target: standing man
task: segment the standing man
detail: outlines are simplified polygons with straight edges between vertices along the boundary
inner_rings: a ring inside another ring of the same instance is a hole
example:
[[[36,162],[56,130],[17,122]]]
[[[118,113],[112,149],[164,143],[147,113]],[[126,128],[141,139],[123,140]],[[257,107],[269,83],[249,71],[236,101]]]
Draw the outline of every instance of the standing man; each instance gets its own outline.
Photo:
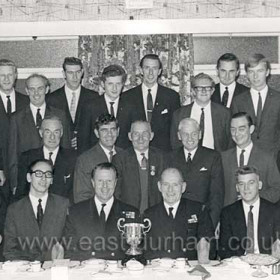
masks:
[[[153,138],[154,134],[151,129],[150,123],[146,121],[136,121],[131,124],[131,129],[128,135],[133,147],[127,149],[114,156],[113,161],[118,171],[119,177],[116,192],[116,196],[122,201],[134,206],[140,210],[140,213],[143,213],[145,209],[159,202],[161,198],[159,191],[157,187],[157,182],[162,171],[166,165],[164,154],[158,149],[149,145]]]
[[[222,152],[222,158],[225,182],[225,197],[224,204],[225,206],[233,203],[238,199],[238,194],[236,190],[236,181],[235,170],[239,167],[246,165],[255,166],[258,170],[260,179],[262,182],[262,187],[259,193],[261,197],[274,203],[280,199],[280,174],[273,154],[263,150],[253,143],[251,139],[255,129],[252,119],[248,113],[240,112],[232,115],[231,126],[231,135],[233,140],[237,146],[226,151]]]
[[[130,104],[136,104],[137,119],[146,120],[151,123],[151,128],[154,133],[154,137],[150,145],[162,150],[167,151],[171,150],[170,139],[170,129],[173,112],[180,107],[180,101],[178,93],[171,89],[158,84],[158,79],[162,72],[162,64],[157,54],[147,54],[140,60],[141,73],[143,77],[143,81],[141,85],[131,89],[125,93],[130,99]]]
[[[270,69],[271,69],[269,61],[261,54],[253,54],[245,64],[246,73],[251,85],[251,88],[243,94],[235,97],[232,103],[232,113],[247,112],[252,119],[255,126],[255,129],[252,135],[252,139],[254,144],[265,150],[276,152],[280,150],[280,93],[267,86],[267,79],[270,74]]]
[[[194,119],[199,123],[201,131],[201,137],[200,144],[205,147],[219,151],[219,152],[227,149],[231,143],[230,132],[230,119],[231,115],[229,110],[220,104],[211,102],[211,97],[214,91],[215,84],[212,78],[206,74],[200,73],[194,77],[192,81],[192,85],[195,101],[194,102],[177,110],[173,115],[171,127],[171,144],[173,149],[176,149],[182,146],[182,145],[177,136],[178,130],[178,126],[181,120],[185,118],[190,118]]]
[[[183,195],[185,198],[205,204],[209,210],[214,227],[216,227],[219,221],[221,211],[223,206],[224,196],[224,188],[223,171],[221,157],[218,152],[199,145],[199,142],[201,138],[201,132],[198,122],[190,118],[185,118],[180,121],[178,129],[178,137],[184,146],[175,151],[171,152],[169,162],[170,165],[182,171],[183,178],[187,185],[187,190]]]
[[[21,154],[22,153],[31,149],[42,147],[42,139],[39,133],[42,121],[46,116],[53,115],[59,117],[63,125],[63,135],[61,141],[61,145],[66,148],[70,146],[70,133],[69,124],[66,119],[64,112],[56,108],[46,105],[45,96],[49,89],[49,81],[45,76],[38,74],[33,74],[26,79],[26,91],[30,101],[29,106],[28,106],[12,115],[10,126],[9,150],[8,148],[9,161],[10,187],[13,192],[17,186],[18,170],[18,161]]]
[[[61,121],[58,117],[49,115],[45,117],[42,122],[39,132],[42,139],[43,145],[39,148],[29,150],[21,154],[19,159],[18,174],[18,184],[15,195],[16,200],[28,194],[29,190],[29,185],[26,179],[26,174],[31,163],[36,160],[41,159],[51,160],[54,170],[53,181],[49,189],[49,192],[66,197],[73,201],[73,182],[74,168],[76,160],[76,152],[71,149],[66,149],[61,146],[61,139],[63,135],[63,126]]]
[[[85,105],[93,100],[98,97],[98,93],[94,91],[88,89],[82,86],[81,84],[84,72],[83,71],[83,65],[80,59],[73,57],[66,57],[63,63],[63,73],[65,80],[65,85],[48,95],[46,100],[48,105],[52,106],[64,111],[67,119],[70,124],[71,134],[71,144],[72,148],[78,150],[78,154],[81,152],[80,147],[81,139],[80,134],[80,130],[83,125],[83,120],[81,117],[81,113],[84,109]]]
[[[20,200],[10,205],[8,208],[4,231],[5,240],[4,241],[4,256],[6,260],[25,260],[34,261],[36,260],[43,261],[52,260],[53,246],[60,240],[65,222],[69,204],[67,199],[47,192],[53,180],[53,168],[51,163],[46,160],[37,160],[31,164],[30,168],[27,174],[27,179],[30,184],[30,189],[29,194]]]
[[[126,148],[131,145],[128,138],[128,134],[131,124],[135,119],[135,106],[136,100],[131,103],[128,102],[126,96],[122,94],[122,90],[127,77],[125,70],[120,65],[114,64],[104,68],[101,77],[101,83],[105,90],[104,94],[86,106],[82,114],[83,125],[81,130],[82,140],[82,150],[84,151],[91,148],[94,145],[98,143],[98,139],[94,131],[94,125],[96,120],[101,114],[108,113],[115,117],[118,121],[119,127],[119,134],[116,145],[121,148]]]
[[[115,146],[116,141],[119,134],[119,129],[118,122],[115,117],[109,114],[105,113],[100,115],[97,119],[95,123],[95,127],[94,132],[96,136],[100,141],[90,149],[81,154],[78,158],[75,169],[74,184],[74,202],[77,203],[84,200],[91,198],[94,194],[94,189],[92,188],[91,177],[92,172],[97,164],[105,162],[111,162],[113,156],[123,150]]]
[[[212,101],[230,108],[233,97],[237,96],[242,93],[248,89],[247,87],[237,82],[236,81],[239,75],[240,71],[240,65],[239,60],[234,54],[230,53],[225,53],[218,59],[217,64],[217,74],[219,78],[220,82],[215,86],[215,90],[211,98]]]

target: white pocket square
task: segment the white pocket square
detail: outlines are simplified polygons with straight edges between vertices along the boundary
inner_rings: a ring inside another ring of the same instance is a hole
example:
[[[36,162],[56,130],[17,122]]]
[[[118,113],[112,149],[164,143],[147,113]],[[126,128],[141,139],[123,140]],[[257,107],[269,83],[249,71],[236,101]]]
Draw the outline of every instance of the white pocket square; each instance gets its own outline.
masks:
[[[198,221],[197,217],[194,213],[194,215],[191,215],[191,219],[188,219],[188,223],[197,223]]]
[[[161,114],[165,114],[168,113],[168,109],[164,109],[161,113]]]
[[[198,171],[207,171],[207,168],[203,167]]]

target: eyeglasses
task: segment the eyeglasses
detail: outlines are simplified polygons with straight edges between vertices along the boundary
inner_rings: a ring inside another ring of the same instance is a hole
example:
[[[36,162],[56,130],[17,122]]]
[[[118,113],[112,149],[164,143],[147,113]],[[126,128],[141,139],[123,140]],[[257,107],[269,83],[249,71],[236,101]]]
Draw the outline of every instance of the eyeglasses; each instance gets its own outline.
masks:
[[[193,88],[198,92],[202,92],[204,91],[208,92],[212,90],[214,88],[211,86],[204,86],[206,87],[201,86],[197,86]]]
[[[42,172],[44,171],[39,170],[35,170],[29,173],[31,174],[35,174],[35,177],[40,178],[44,177],[43,176],[44,174],[45,178],[53,178],[53,173],[50,171]]]

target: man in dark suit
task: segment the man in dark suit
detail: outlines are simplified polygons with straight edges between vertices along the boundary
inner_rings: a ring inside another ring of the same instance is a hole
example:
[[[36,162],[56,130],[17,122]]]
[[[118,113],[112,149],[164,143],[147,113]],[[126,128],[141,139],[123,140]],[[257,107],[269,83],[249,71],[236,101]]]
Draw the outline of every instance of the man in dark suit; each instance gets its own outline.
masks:
[[[134,104],[137,101],[129,102],[126,96],[122,92],[123,87],[127,77],[125,70],[120,65],[114,64],[104,68],[101,77],[101,83],[104,89],[104,94],[86,106],[82,114],[83,124],[81,129],[82,147],[83,151],[89,149],[94,145],[98,143],[98,138],[94,132],[94,125],[97,118],[104,113],[108,113],[114,116],[118,120],[119,128],[119,134],[116,145],[121,148],[126,148],[131,146],[130,142],[128,138],[128,133],[132,122],[136,119],[135,112],[136,112]]]
[[[14,62],[10,60],[4,59],[0,59],[0,122],[0,128],[1,126],[0,135],[0,141],[2,150],[1,154],[3,159],[3,170],[7,178],[8,176],[8,149],[9,137],[10,117],[13,112],[18,111],[28,105],[29,101],[28,97],[18,92],[14,89],[15,82],[17,78],[17,68]],[[6,199],[9,199],[10,190],[9,186],[9,182],[8,177],[6,183],[2,189]],[[1,178],[1,186],[3,180]]]
[[[268,201],[259,197],[259,191],[262,187],[262,183],[259,179],[259,175],[258,170],[253,167],[247,166],[239,167],[236,173],[237,182],[236,187],[241,196],[241,199],[223,209],[221,216],[219,248],[219,254],[222,259],[234,256],[239,256],[250,253],[256,253],[271,254],[273,244],[279,236],[280,217],[278,208],[275,205]]]
[[[211,101],[216,103],[221,104],[229,108],[231,107],[231,103],[233,98],[234,97],[249,89],[247,87],[235,81],[239,75],[240,69],[240,65],[239,60],[234,54],[230,53],[225,53],[218,59],[217,64],[217,74],[221,83],[216,84],[214,93],[211,97]]]
[[[232,102],[232,113],[247,112],[251,117],[254,123],[255,127],[252,137],[254,144],[265,150],[276,152],[280,150],[280,93],[267,86],[267,78],[270,74],[270,69],[271,69],[269,61],[261,54],[253,54],[245,64],[246,73],[251,85],[251,88],[243,94],[235,97]]]
[[[235,171],[238,166],[249,165],[255,166],[259,172],[260,179],[262,182],[262,188],[260,191],[260,196],[265,199],[274,203],[280,199],[280,176],[274,155],[271,153],[261,149],[252,142],[251,136],[254,132],[255,127],[249,114],[242,112],[232,115],[231,126],[231,133],[233,141],[236,143],[236,147],[230,149],[226,151],[222,152],[222,158],[225,182],[225,195],[224,204],[225,206],[233,203],[237,200],[238,196],[236,189],[236,180]]]
[[[4,194],[0,188],[0,261],[2,261],[4,260],[3,255],[3,243],[4,229],[5,217],[6,217],[7,203]]]
[[[42,147],[42,139],[39,133],[39,129],[41,125],[42,119],[50,115],[55,115],[61,119],[63,126],[63,135],[61,141],[61,145],[66,148],[70,148],[70,131],[69,124],[66,119],[64,112],[56,108],[46,105],[45,100],[45,96],[49,89],[49,81],[45,76],[38,74],[33,74],[26,79],[26,91],[31,103],[22,110],[15,113],[11,116],[9,143],[8,151],[9,161],[9,169],[10,187],[13,192],[17,186],[18,170],[18,161],[21,154],[22,153],[31,149]]]
[[[118,229],[117,224],[120,217],[129,219],[131,223],[137,218],[138,214],[137,210],[133,207],[122,202],[114,197],[114,193],[117,180],[117,172],[115,167],[109,162],[97,164],[92,173],[92,185],[95,190],[95,197],[75,204],[70,208],[64,231],[64,235],[68,246],[66,249],[65,257],[77,260],[84,260],[92,258],[114,259],[118,260],[124,257],[124,245],[125,240],[122,240],[121,233]]]
[[[170,140],[170,128],[173,112],[180,107],[180,99],[178,93],[171,89],[158,84],[158,78],[161,74],[162,70],[162,64],[157,54],[147,54],[140,61],[141,74],[143,75],[143,80],[142,84],[125,92],[125,93],[130,99],[129,103],[136,106],[137,119],[146,120],[151,123],[151,128],[154,133],[154,137],[150,145],[164,151],[168,151],[171,150]]]
[[[96,165],[100,163],[107,162],[111,162],[113,155],[123,150],[115,146],[116,141],[119,134],[119,129],[118,122],[115,117],[109,114],[105,113],[100,115],[97,119],[95,123],[95,127],[94,132],[96,136],[99,140],[98,144],[97,144],[90,149],[86,151],[78,157],[75,169],[74,184],[74,202],[77,203],[84,200],[91,198],[94,194],[94,189],[92,188],[91,177],[92,172]]]
[[[219,221],[220,213],[223,206],[224,196],[224,186],[222,162],[220,154],[216,151],[200,146],[199,142],[201,138],[201,131],[198,123],[193,119],[187,118],[180,121],[178,129],[178,137],[181,142],[182,140],[183,147],[170,153],[169,163],[171,167],[175,167],[182,171],[184,180],[187,184],[187,190],[183,195],[183,197],[205,204],[208,208],[211,216],[214,227],[216,227]]]
[[[18,169],[18,184],[15,195],[16,200],[29,193],[29,185],[26,179],[26,175],[29,166],[34,160],[43,159],[50,160],[52,163],[54,168],[53,181],[49,188],[49,192],[66,197],[73,201],[73,182],[74,168],[76,160],[76,152],[71,149],[66,149],[60,146],[60,142],[63,135],[63,128],[61,120],[55,116],[46,116],[42,122],[39,132],[43,142],[43,146],[39,148],[28,150],[20,155]]]
[[[186,257],[191,260],[197,259],[200,253],[199,261],[207,263],[209,254],[209,245],[208,241],[213,237],[214,231],[212,223],[206,207],[200,203],[181,198],[187,186],[180,171],[174,168],[169,168],[164,170],[158,183],[158,188],[162,195],[163,201],[153,206],[145,211],[144,216],[150,219],[152,226],[146,237],[147,247],[147,251],[145,255],[148,259],[169,257],[170,258]],[[198,247],[198,253],[196,249]]]
[[[56,253],[52,246],[57,244],[62,236],[63,229],[65,222],[69,203],[67,199],[54,194],[48,193],[48,189],[53,179],[53,168],[51,163],[46,160],[39,160],[32,163],[27,174],[27,179],[30,184],[30,190],[29,195],[10,205],[8,208],[4,232],[4,256],[6,260],[27,260],[32,261],[36,260],[43,261],[50,260],[55,257]]]
[[[86,88],[81,85],[83,74],[83,65],[80,59],[73,57],[66,57],[63,63],[63,73],[65,80],[65,85],[62,87],[47,95],[46,101],[48,105],[55,107],[61,110],[65,113],[67,120],[70,124],[71,134],[71,142],[72,148],[78,150],[78,154],[82,152],[80,148],[81,143],[81,139],[80,130],[83,126],[84,122],[83,118],[81,118],[81,114],[87,104],[98,97],[98,93],[94,91],[90,90]]]
[[[219,151],[227,150],[230,144],[231,146],[230,129],[230,119],[231,115],[229,109],[225,108],[223,105],[211,102],[211,97],[214,91],[215,84],[212,78],[206,74],[200,73],[194,77],[192,81],[192,85],[194,97],[194,102],[175,111],[173,115],[170,135],[172,148],[176,149],[182,146],[182,144],[177,137],[178,127],[181,120],[185,118],[191,118],[196,120],[200,124],[201,132],[201,142],[202,146]]]
[[[146,121],[136,121],[131,124],[131,129],[128,136],[133,146],[119,153],[113,157],[113,161],[118,171],[119,177],[116,192],[116,196],[122,201],[138,208],[141,214],[147,208],[159,202],[161,197],[157,187],[157,182],[162,171],[167,164],[163,152],[156,148],[149,145],[153,138],[154,134],[151,129],[150,123]]]

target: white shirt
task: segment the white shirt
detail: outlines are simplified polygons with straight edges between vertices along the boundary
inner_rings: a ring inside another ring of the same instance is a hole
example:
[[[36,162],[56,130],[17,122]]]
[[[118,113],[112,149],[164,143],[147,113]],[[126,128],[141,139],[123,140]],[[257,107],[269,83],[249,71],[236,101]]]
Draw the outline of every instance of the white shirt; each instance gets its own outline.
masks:
[[[40,114],[42,118],[43,119],[44,119],[46,108],[46,103],[45,103],[39,107],[34,106],[32,103],[30,103],[30,107],[34,121],[35,125],[36,124],[36,120],[37,110],[40,109]]]
[[[16,111],[16,107],[15,94],[14,88],[11,93],[8,95],[10,95],[11,105],[11,111],[12,113]],[[7,100],[8,102],[7,94],[3,93],[0,89],[0,95],[2,99],[4,107],[7,113]]]
[[[177,201],[174,205],[171,205],[167,204],[164,200],[164,205],[168,215],[169,215],[169,208],[172,207],[173,207],[172,214],[173,214],[173,218],[177,217],[176,216],[177,211],[180,201],[181,200]]]
[[[232,100],[236,85],[236,84],[235,80],[233,83],[227,86],[224,85],[221,82],[220,85],[220,97],[222,101],[222,99],[223,95],[226,89],[226,86],[228,89],[229,94],[227,103],[226,107],[229,108],[231,104]]]
[[[257,115],[257,109],[259,97],[259,94],[258,93],[260,92],[262,100],[262,109],[263,109],[267,95],[268,91],[268,87],[266,84],[265,88],[260,91],[258,91],[252,88],[250,90],[251,97],[252,99],[255,112],[255,115]]]
[[[134,150],[136,154],[137,160],[140,166],[141,166],[141,163],[143,158],[144,157],[140,154],[144,152],[140,152],[134,149]],[[147,158],[148,161],[148,150],[149,152],[148,148],[144,153],[146,158]]]
[[[110,150],[106,148],[99,142],[100,147],[101,147],[105,154],[108,159],[108,162],[110,162]],[[112,148],[113,154],[114,156],[116,153],[115,146]]]
[[[253,143],[251,140],[251,142],[248,146],[243,149],[242,149],[237,146],[236,145],[237,157],[237,162],[239,167],[240,165],[240,161],[239,163],[240,157],[240,153],[241,155],[242,150],[245,150],[244,155],[243,153],[244,157],[244,165],[247,165],[248,163],[252,148],[253,148]]]
[[[197,148],[193,149],[195,150],[189,151],[185,148],[184,147],[184,152],[186,163],[188,158],[188,153],[191,153],[191,160],[193,160],[193,158],[197,150]]]
[[[107,220],[109,214],[112,207],[114,201],[114,197],[112,196],[106,203],[106,205],[103,210],[104,210],[105,216],[105,220]],[[96,206],[98,214],[100,215],[100,214],[102,207],[103,202],[100,202],[100,201],[95,195],[94,199]]]
[[[259,213],[260,203],[260,199],[259,199],[253,204],[252,205],[254,206],[252,210],[253,215],[254,227],[254,252],[255,254],[259,254],[258,237],[258,227]],[[250,205],[242,201],[243,207],[246,222],[246,226],[248,223],[248,213],[250,210]]]
[[[73,90],[67,87],[66,83],[65,86],[65,92],[68,105],[69,111],[71,107],[71,103],[73,96],[73,92],[75,92],[76,101],[75,106],[75,112],[77,111],[78,103],[80,95],[81,90],[81,86],[80,86],[75,90]]]
[[[55,164],[56,158],[59,150],[59,146],[54,150],[53,151],[49,151],[45,146],[43,146],[43,150],[44,156],[45,159],[49,160],[49,153],[51,152],[53,153],[51,157],[53,164]]]
[[[143,101],[146,117],[147,121],[148,120],[147,111],[147,103],[148,89],[151,89],[151,93],[153,102],[153,107],[155,106],[155,102],[157,94],[158,86],[157,82],[152,88],[148,88],[143,82],[142,84],[142,91]]]
[[[37,216],[37,207],[39,203],[38,199],[39,200],[40,199],[42,200],[41,205],[42,205],[43,213],[45,213],[45,210],[48,197],[48,191],[46,194],[39,198],[38,198],[34,196],[30,193],[29,192],[29,196],[32,206],[35,216],[36,218]]]
[[[209,102],[204,108],[204,134],[202,146],[212,149],[214,149],[214,144],[213,127],[212,123],[211,106],[211,102]],[[200,123],[200,119],[202,110],[201,109],[202,107],[197,104],[196,101],[195,101],[192,107],[191,114],[191,116],[190,117],[194,119],[199,123]]]
[[[119,100],[119,96],[117,99],[113,100],[110,99],[106,94],[105,92],[104,97],[106,103],[107,109],[110,115],[111,113],[111,106],[110,102],[114,102],[113,106],[114,110],[114,114],[115,118],[117,116],[118,108]]]

